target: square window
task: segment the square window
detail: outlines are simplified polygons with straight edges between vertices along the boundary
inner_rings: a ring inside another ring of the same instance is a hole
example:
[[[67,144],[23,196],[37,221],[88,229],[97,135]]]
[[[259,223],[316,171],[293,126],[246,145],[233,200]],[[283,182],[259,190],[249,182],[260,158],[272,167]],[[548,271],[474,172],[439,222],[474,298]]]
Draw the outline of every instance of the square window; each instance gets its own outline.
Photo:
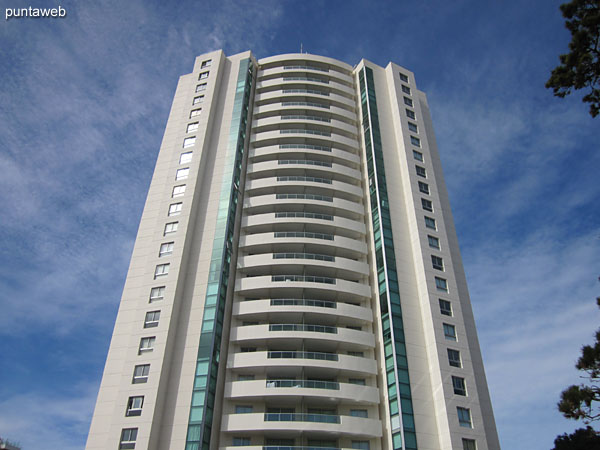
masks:
[[[159,301],[164,299],[165,287],[166,286],[158,286],[160,287],[155,287],[151,288],[150,297],[150,302]]]
[[[174,198],[182,196],[185,194],[186,186],[187,185],[177,185],[179,186],[174,186],[172,193],[172,198]]]
[[[452,377],[452,381],[454,393],[457,395],[465,396],[467,395],[466,391],[466,387],[464,378],[453,376]]]
[[[444,269],[443,259],[440,257],[433,255],[431,255],[432,265],[434,269],[443,271]]]
[[[409,80],[408,76],[402,73],[399,73],[399,78],[400,76],[401,81],[408,83],[409,81]]]
[[[424,161],[423,157],[423,153],[422,153],[418,151],[413,149],[413,157],[414,159],[422,162]]]
[[[168,215],[171,216],[175,216],[181,214],[182,208],[182,202],[178,202],[180,203],[175,203],[170,205],[169,208]]]
[[[430,194],[429,188],[428,184],[420,181],[418,182],[419,190],[420,192],[426,194]]]
[[[179,160],[179,164],[186,164],[192,161],[193,156],[193,152],[190,151],[190,152],[181,153],[180,156]]]
[[[143,404],[144,396],[132,396],[134,397],[129,397],[127,405],[126,414],[127,417],[134,416],[140,416],[142,412],[142,408]]]
[[[187,125],[186,133],[197,131],[199,127],[199,122],[194,122]]]
[[[416,137],[411,135],[410,138],[412,146],[413,145],[420,147],[421,145],[420,139]]]
[[[178,228],[178,222],[170,222],[165,225],[164,234],[165,235],[176,232]]]
[[[169,243],[165,243],[161,244],[159,251],[159,257],[170,255],[172,254],[174,246],[174,242],[167,242]]]
[[[183,148],[188,148],[194,146],[196,141],[196,137],[194,135],[193,137],[185,138],[183,144]]]
[[[460,426],[465,427],[472,428],[472,423],[471,418],[470,409],[461,407],[457,407],[457,412]]]
[[[462,364],[460,354],[461,353],[457,350],[451,349],[447,349],[449,364],[450,366],[455,367],[461,368]]]
[[[440,313],[447,316],[452,316],[452,309],[451,304],[449,301],[442,299],[438,299],[439,301]]]
[[[144,328],[150,328],[157,327],[159,324],[160,314],[160,310],[156,310],[158,311],[153,311],[147,312],[145,317],[144,324]]]
[[[139,354],[141,354],[145,352],[149,352],[153,351],[153,347],[155,342],[156,337],[143,337],[145,338],[141,338],[140,343],[139,350]]]
[[[437,290],[441,291],[448,292],[447,280],[442,278],[436,277],[435,278],[435,282]]]
[[[411,132],[413,132],[418,133],[418,129],[417,125],[411,122],[408,122],[408,127]]]
[[[416,165],[415,166],[416,170],[416,174],[419,176],[426,178],[427,177],[426,173],[426,169],[423,167]]]
[[[457,341],[456,333],[456,329],[455,326],[450,324],[444,323],[443,325],[444,335],[447,340]]]
[[[437,228],[435,219],[431,218],[432,217],[425,216],[425,223],[426,227],[431,229],[436,230]]]
[[[212,60],[211,59],[203,61],[201,65],[201,69],[207,68],[211,66],[212,64]]]
[[[168,264],[160,264],[156,266],[155,271],[155,278],[168,275],[170,264],[166,263]]]
[[[350,416],[355,417],[368,418],[368,411],[365,409],[351,409],[350,412]]]
[[[468,439],[464,438],[462,440],[463,446],[463,450],[477,450],[476,443],[476,441],[472,439]]]
[[[207,79],[209,75],[209,71],[204,71],[206,72],[201,72],[199,75],[198,79],[200,80]]]
[[[352,440],[351,444],[351,448],[353,449],[362,450],[369,450],[369,441],[357,440]]]
[[[403,97],[404,99],[404,104],[408,106],[413,107],[413,103],[412,99],[411,99],[407,97]]]
[[[203,103],[204,99],[204,95],[200,95],[193,98],[193,105],[197,105],[198,104]]]
[[[136,384],[145,383],[148,381],[149,372],[150,368],[150,364],[145,364],[141,365],[136,365],[134,368],[134,373],[133,375],[132,384]]]
[[[176,181],[183,180],[188,178],[190,169],[188,168],[184,168],[182,169],[178,169],[176,173]]]
[[[195,109],[191,110],[189,118],[192,119],[190,118],[196,117],[200,115],[202,109],[200,108]]]
[[[414,112],[412,110],[406,109],[405,108],[406,115],[411,119],[416,120],[416,116]]]
[[[411,91],[410,87],[409,87],[405,85],[401,85],[402,91],[402,92],[406,94],[411,95]]]
[[[251,438],[249,437],[233,437],[233,446],[250,446],[251,444]]]
[[[238,414],[242,414],[251,413],[253,412],[253,408],[252,405],[236,405],[235,408],[235,413]]]
[[[120,439],[119,450],[131,449],[135,449],[135,444],[137,437],[138,428],[127,428],[122,430]]]
[[[433,212],[433,206],[431,201],[426,199],[421,198],[422,207],[423,209],[430,212]]]
[[[430,235],[427,235],[428,239],[429,247],[434,248],[439,250],[440,248],[440,243],[438,238]]]

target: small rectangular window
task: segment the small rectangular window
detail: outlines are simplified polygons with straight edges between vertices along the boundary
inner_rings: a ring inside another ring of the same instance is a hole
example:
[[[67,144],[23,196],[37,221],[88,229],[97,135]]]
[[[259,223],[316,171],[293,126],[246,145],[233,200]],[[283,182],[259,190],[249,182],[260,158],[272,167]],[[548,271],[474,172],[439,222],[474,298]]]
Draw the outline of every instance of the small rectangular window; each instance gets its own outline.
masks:
[[[470,428],[472,428],[472,425],[470,409],[461,407],[457,407],[457,412],[460,426]]]
[[[150,297],[150,302],[159,301],[164,299],[165,290],[165,286],[158,286],[160,287],[155,287],[151,288]]]
[[[203,103],[204,99],[204,95],[200,95],[193,98],[193,105],[197,105],[198,104]]]
[[[436,230],[437,228],[435,219],[431,218],[432,217],[425,216],[425,223],[426,227],[431,229]]]
[[[431,255],[432,265],[434,269],[443,271],[444,269],[443,259],[440,257],[433,255]]]
[[[404,104],[408,106],[413,107],[413,103],[412,99],[408,98],[409,97],[404,97]]]
[[[196,93],[200,92],[205,91],[207,87],[207,83],[202,83],[197,85],[195,91]]]
[[[444,323],[443,325],[444,335],[447,340],[457,341],[456,333],[456,329],[455,326],[450,324]]]
[[[419,176],[426,178],[427,177],[426,173],[426,169],[425,168],[421,166],[415,165],[416,170],[416,174]]]
[[[450,366],[455,367],[461,368],[462,364],[460,354],[461,353],[457,350],[451,349],[447,349],[449,364]]]
[[[408,76],[402,73],[399,73],[399,78],[400,76],[401,81],[408,83],[409,81],[409,80]]]
[[[441,291],[448,292],[448,289],[447,280],[442,278],[436,277],[435,278],[435,282],[437,290]]]
[[[421,145],[420,139],[416,137],[411,135],[410,138],[412,146],[413,145],[420,147]]]
[[[156,311],[151,311],[146,313],[144,323],[144,328],[150,328],[157,327],[159,324],[160,315],[160,311],[158,310]]]
[[[178,222],[170,222],[165,225],[164,234],[165,235],[176,232],[178,228]]]
[[[257,350],[257,348],[255,347],[241,347],[240,351],[243,353],[256,352]]]
[[[450,302],[446,300],[442,299],[439,299],[439,301],[440,313],[447,316],[452,316],[452,307]]]
[[[349,384],[360,385],[365,386],[366,384],[366,380],[363,378],[351,378],[348,380]]]
[[[182,164],[186,164],[192,161],[193,156],[193,152],[190,151],[190,152],[181,153],[180,155],[179,162],[180,166]]]
[[[420,181],[418,182],[419,190],[420,192],[426,194],[430,194],[429,188],[428,184]]]
[[[438,238],[430,235],[427,235],[428,239],[429,247],[434,248],[439,250],[440,248],[440,242]]]
[[[464,438],[462,439],[463,449],[464,450],[477,450],[476,441],[472,439],[468,439]]]
[[[179,186],[174,186],[172,193],[172,198],[174,198],[179,197],[184,195],[186,190],[186,185],[177,185]]]
[[[196,141],[196,137],[194,135],[193,137],[185,138],[183,142],[183,148],[188,148],[194,146]]]
[[[129,397],[127,405],[126,414],[127,417],[134,416],[140,416],[142,412],[143,403],[144,399],[144,396],[133,396]]]
[[[253,411],[253,406],[251,405],[236,405],[235,408],[235,413],[237,414],[241,414],[252,413]]]
[[[207,79],[209,75],[209,71],[204,71],[206,72],[201,72],[199,75],[198,79],[200,80]]]
[[[422,162],[424,161],[423,157],[423,153],[422,153],[418,151],[413,149],[413,157],[414,159]]]
[[[196,117],[200,115],[202,109],[200,108],[195,109],[191,110],[189,118],[192,119],[190,118]]]
[[[182,202],[178,202],[180,203],[175,203],[170,205],[169,208],[168,215],[171,216],[175,216],[181,214],[182,208]]]
[[[168,275],[170,264],[166,263],[168,264],[160,264],[156,266],[155,271],[155,278]]]
[[[364,357],[364,352],[360,351],[349,351],[346,353],[350,356],[359,357]]]
[[[174,242],[167,242],[169,243],[165,243],[161,244],[159,251],[159,257],[167,256],[172,254],[174,247]]]
[[[352,440],[351,444],[351,448],[353,449],[360,450],[369,450],[370,446],[369,441],[363,440]]]
[[[464,378],[453,376],[452,377],[453,389],[455,394],[458,395],[465,396],[467,395],[466,390],[466,386]]]
[[[188,178],[190,169],[188,168],[181,168],[183,169],[178,169],[176,173],[176,181],[178,181],[183,180]]]
[[[406,94],[411,95],[411,91],[410,87],[409,87],[405,85],[401,85],[402,91],[402,92]]]
[[[368,418],[368,411],[365,409],[351,409],[350,412],[350,416],[355,417]]]
[[[255,375],[253,374],[239,374],[238,377],[238,381],[250,381],[255,380]]]
[[[194,132],[198,130],[199,126],[199,122],[194,122],[187,125],[186,133]]]
[[[126,428],[122,429],[119,446],[120,450],[134,449],[137,437],[138,428]]]
[[[249,437],[233,437],[233,442],[232,440],[233,446],[250,446],[251,444],[251,438]]]
[[[433,212],[433,206],[431,201],[426,199],[421,198],[422,207],[423,209],[430,212]]]
[[[417,125],[411,122],[408,122],[408,127],[411,132],[413,132],[418,133],[418,129]]]
[[[156,338],[154,337],[143,337],[145,338],[141,338],[140,343],[139,350],[139,354],[141,354],[145,352],[149,352],[153,351],[154,344]]]
[[[134,368],[134,372],[132,382],[132,384],[137,384],[146,383],[148,380],[149,372],[150,368],[150,364],[145,364],[141,365],[136,365]]]
[[[416,120],[416,116],[414,112],[412,110],[406,109],[405,108],[406,115],[411,119]]]
[[[212,64],[212,60],[210,59],[208,60],[203,61],[200,68],[202,69],[210,67]]]

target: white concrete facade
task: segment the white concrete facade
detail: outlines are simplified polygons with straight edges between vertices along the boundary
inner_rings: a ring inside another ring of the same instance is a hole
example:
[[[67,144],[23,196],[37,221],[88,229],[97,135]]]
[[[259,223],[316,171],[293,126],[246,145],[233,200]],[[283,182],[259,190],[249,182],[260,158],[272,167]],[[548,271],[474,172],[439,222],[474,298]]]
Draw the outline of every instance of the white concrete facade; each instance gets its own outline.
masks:
[[[417,89],[413,73],[390,62],[386,69],[364,60],[354,67],[334,59],[308,54],[287,54],[257,60],[248,52],[228,57],[220,50],[197,57],[193,72],[180,78],[139,228],[88,439],[86,449],[228,449],[242,446],[250,450],[320,449],[500,450],[462,263],[425,94]],[[387,192],[391,229],[379,234],[374,190]],[[381,141],[377,151],[386,173],[375,182],[369,167],[369,134]],[[396,285],[400,300],[391,323],[382,279],[388,287]],[[394,240],[383,272],[378,243],[383,234]],[[219,244],[225,249],[222,260],[214,258]],[[219,294],[211,288],[220,275]],[[395,346],[390,360],[390,332]]]

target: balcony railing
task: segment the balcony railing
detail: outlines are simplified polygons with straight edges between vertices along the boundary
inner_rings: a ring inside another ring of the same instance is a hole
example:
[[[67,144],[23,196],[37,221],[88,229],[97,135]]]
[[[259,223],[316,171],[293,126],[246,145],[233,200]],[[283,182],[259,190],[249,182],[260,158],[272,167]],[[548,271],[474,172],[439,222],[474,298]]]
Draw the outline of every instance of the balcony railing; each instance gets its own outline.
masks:
[[[309,276],[297,275],[274,275],[270,278],[272,282],[287,282],[291,281],[298,282],[309,282],[329,284],[336,284],[336,279],[328,277]]]
[[[318,219],[332,221],[334,220],[334,216],[326,214],[315,213],[307,212],[275,212],[275,218],[305,218]]]
[[[269,331],[295,331],[316,332],[333,334],[337,334],[337,327],[319,325],[305,324],[269,324]]]
[[[264,445],[262,450],[341,450],[341,448],[333,447],[328,447],[306,446],[278,446],[266,445],[265,447]]]
[[[273,253],[272,256],[273,259],[299,259],[316,260],[330,262],[335,262],[335,257],[330,255],[317,254],[309,253],[289,253],[279,252],[277,253]]]
[[[337,308],[337,303],[332,301],[317,300],[311,299],[271,299],[270,304],[272,306],[309,306],[314,307]]]
[[[284,70],[312,70],[324,72],[329,72],[329,69],[314,66],[302,65],[293,65],[291,66],[284,66]]]
[[[340,424],[340,415],[318,414],[296,413],[265,413],[264,418],[265,421],[285,422],[310,422],[325,423]]]
[[[306,359],[315,360],[338,361],[339,359],[339,355],[334,353],[319,352],[297,351],[268,351],[267,357],[271,359]]]
[[[339,390],[340,386],[338,382],[315,380],[281,380],[266,380],[266,388],[303,388],[318,389]]]

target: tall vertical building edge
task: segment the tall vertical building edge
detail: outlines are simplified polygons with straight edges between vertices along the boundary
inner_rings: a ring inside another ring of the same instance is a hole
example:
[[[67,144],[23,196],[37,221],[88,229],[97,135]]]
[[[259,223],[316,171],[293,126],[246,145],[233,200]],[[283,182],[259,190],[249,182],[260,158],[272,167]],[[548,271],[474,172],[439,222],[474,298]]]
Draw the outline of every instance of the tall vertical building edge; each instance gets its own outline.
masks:
[[[87,442],[86,450],[115,449],[246,450],[499,450],[499,443],[463,267],[425,93],[418,90],[413,73],[390,62],[385,69],[364,59],[354,67],[331,58],[302,53],[280,55],[256,60],[250,51],[229,57],[220,50],[197,57],[193,71],[179,80],[134,247]]]

